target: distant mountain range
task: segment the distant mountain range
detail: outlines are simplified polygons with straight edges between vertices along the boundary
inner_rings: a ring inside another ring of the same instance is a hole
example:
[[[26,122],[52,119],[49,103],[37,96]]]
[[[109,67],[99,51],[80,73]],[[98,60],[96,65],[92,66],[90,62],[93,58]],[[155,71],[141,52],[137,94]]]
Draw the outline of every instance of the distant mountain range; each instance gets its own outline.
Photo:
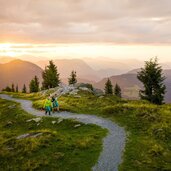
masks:
[[[12,83],[17,84],[18,84],[20,91],[23,86],[24,83],[28,87],[29,84],[31,79],[36,75],[38,76],[40,82],[42,82],[42,74],[44,66],[48,64],[48,61],[43,61],[39,63],[42,64],[42,68],[37,65],[27,61],[24,61],[16,59],[11,61],[7,63],[0,64],[0,90],[6,87],[7,86],[11,86]],[[68,78],[71,73],[71,72],[74,68],[77,72],[77,76],[78,82],[94,83],[95,80],[100,80],[95,71],[84,62],[81,60],[55,60],[55,65],[56,63],[58,67],[58,71],[60,74],[60,78],[62,82],[67,83],[68,83]]]
[[[93,84],[93,86],[98,88],[103,89],[106,81],[108,77],[111,79],[113,86],[117,83],[121,86],[123,97],[130,99],[136,99],[138,98],[139,90],[143,87],[141,83],[137,78],[137,72],[141,69],[134,69],[128,72],[127,70],[125,74],[120,74],[111,76],[109,77],[107,72],[106,70],[106,75],[105,73],[105,69],[101,69],[102,70],[97,71],[88,65],[85,61],[78,59],[60,59],[62,60],[57,59],[59,60],[54,60],[54,62],[57,66],[62,82],[66,83],[68,82],[68,78],[72,70],[76,70],[77,74],[78,82],[82,82],[89,83]],[[9,86],[13,83],[18,84],[20,89],[23,87],[23,84],[29,85],[30,80],[36,75],[37,75],[41,83],[42,81],[42,73],[43,69],[47,64],[48,66],[48,60],[42,61],[37,62],[37,65],[27,61],[18,60],[14,60],[10,62],[7,62],[11,60],[12,59],[4,58],[4,60],[0,60],[1,64],[0,65],[0,89],[5,88],[8,84]],[[164,75],[168,78],[164,81],[167,87],[166,102],[171,102],[171,69],[166,69],[168,70],[164,70]],[[97,61],[97,65],[98,63],[100,68],[100,62]],[[109,67],[107,70],[110,71]],[[111,73],[111,75],[113,70],[112,68]],[[110,64],[113,65],[115,64]]]
[[[62,78],[67,78],[70,73],[73,69],[77,71],[79,77],[88,80],[95,81],[99,81],[103,78],[112,76],[117,75],[125,74],[126,73],[137,68],[141,68],[144,64],[144,62],[139,60],[133,59],[114,59],[102,57],[96,58],[85,58],[87,57],[80,59],[53,59],[53,60],[57,66]],[[1,64],[9,62],[15,59],[20,59],[24,61],[28,61],[40,66],[43,70],[46,64],[47,65],[49,60],[47,58],[43,57],[36,57],[28,55],[23,55],[15,58],[13,57],[4,56],[0,56],[0,62]],[[171,62],[166,62],[168,63],[161,63],[163,69],[171,69]]]
[[[96,71],[90,67],[87,63],[80,59],[55,59],[57,60],[53,60],[53,61],[57,67],[59,74],[60,72],[60,77],[65,79],[68,78],[71,73],[72,70],[75,70],[77,73],[78,78],[79,78],[91,81],[100,81],[103,77],[100,76],[97,71]],[[36,63],[39,67],[40,66],[43,70],[47,64],[48,66],[49,61],[47,60],[43,61],[40,61]]]
[[[0,59],[0,64],[4,64],[10,62],[14,60],[16,60],[16,58],[5,56],[1,56]]]
[[[123,60],[119,60],[107,58],[102,58],[98,57],[100,58],[92,58],[72,59],[55,59],[53,60],[58,67],[59,72],[61,73],[61,77],[65,78],[68,77],[68,73],[69,75],[72,69],[76,70],[79,75],[77,75],[81,78],[84,78],[93,81],[99,81],[103,78],[106,77],[110,77],[110,76],[123,74],[129,71],[142,66],[143,62],[138,60],[132,59]],[[39,66],[43,69],[47,65],[49,61],[48,59],[44,60],[41,60],[41,57],[35,57],[26,55],[26,56],[23,55],[16,58],[26,61],[28,61],[34,63]],[[0,57],[0,63],[6,63],[11,61],[15,59],[15,58],[7,57]],[[44,56],[43,59],[45,59]]]
[[[110,79],[113,85],[115,85],[117,83],[119,84],[122,90],[122,93],[123,97],[130,99],[138,99],[139,97],[139,90],[143,88],[143,86],[141,82],[137,79],[137,72],[141,69],[136,69],[124,74],[110,77]],[[168,103],[171,103],[171,69],[169,70],[164,70],[163,72],[166,77],[165,84],[167,88],[167,92],[165,97],[165,101]],[[104,89],[104,86],[107,80],[107,78],[104,78],[99,82],[92,84],[96,87],[102,89]]]
[[[143,62],[135,59],[126,59],[124,60],[120,59],[116,60],[118,59],[102,58],[83,58],[84,61],[91,67],[95,70],[103,77],[110,77],[110,76],[123,74],[129,71],[139,67],[143,66]]]
[[[143,87],[142,86],[141,82],[139,82],[136,76],[136,74],[126,73],[128,74],[124,74],[110,77],[109,78],[111,81],[114,87],[116,83],[121,87],[122,91],[122,96],[129,99],[137,99],[138,97],[139,89]],[[105,78],[103,79],[99,82],[98,82],[93,85],[97,88],[103,89],[104,91],[105,84],[108,78]]]
[[[37,57],[30,55],[24,55],[15,57],[7,56],[0,56],[0,62],[1,64],[10,62],[11,61],[19,59],[21,60],[30,62],[35,63],[41,60],[42,60],[42,59],[42,57]],[[44,57],[43,58],[44,59],[49,59]]]

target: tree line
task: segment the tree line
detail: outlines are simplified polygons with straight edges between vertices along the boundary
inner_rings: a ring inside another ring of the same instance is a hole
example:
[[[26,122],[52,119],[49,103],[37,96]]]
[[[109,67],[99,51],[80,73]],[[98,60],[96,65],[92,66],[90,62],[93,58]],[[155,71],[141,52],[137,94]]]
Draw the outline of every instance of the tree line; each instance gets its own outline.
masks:
[[[113,86],[111,81],[108,77],[106,84],[105,82],[105,94],[108,95],[114,95],[112,94],[116,95],[116,96],[121,98],[122,97],[121,93],[121,89],[119,85],[116,83],[114,88],[113,90]]]
[[[43,90],[56,87],[59,86],[60,82],[61,82],[60,78],[60,74],[58,73],[57,66],[52,62],[54,61],[49,61],[49,65],[45,67],[45,69],[42,73],[43,83],[42,81],[42,86],[40,89],[40,84],[39,80],[37,76],[33,76],[35,77],[30,81],[29,86],[29,91],[30,93],[37,92],[41,90]],[[76,71],[72,71],[69,78],[68,79],[68,83],[69,85],[78,83],[77,82],[77,78]],[[8,86],[1,91],[14,92],[19,92],[19,88],[17,84],[15,88],[15,86],[13,83],[10,88],[10,86]],[[21,92],[24,93],[28,93],[26,85],[24,84]]]
[[[18,93],[19,91],[18,83],[15,88],[15,86],[12,82],[11,88],[10,86],[5,87],[7,88],[2,89],[2,91],[13,92],[14,92]],[[27,91],[26,85],[24,84],[21,92],[24,93],[28,92]]]
[[[145,61],[145,64],[144,68],[141,68],[137,75],[138,80],[143,84],[144,89],[143,89],[139,91],[139,95],[142,100],[146,100],[152,103],[159,105],[163,104],[164,100],[164,96],[166,92],[166,87],[164,83],[165,77],[163,74],[163,71],[161,66],[159,65],[157,57],[155,58],[153,58],[148,61]],[[114,92],[113,91],[113,86],[110,80],[111,79],[108,79],[105,85],[105,94],[111,95],[114,93],[116,96],[121,97],[121,89],[119,85],[117,84],[115,85]]]
[[[159,64],[157,58],[153,58],[148,61],[145,61],[145,66],[137,73],[137,77],[139,81],[143,83],[143,89],[139,91],[139,95],[141,99],[146,100],[152,103],[160,105],[163,104],[164,100],[164,96],[166,92],[166,87],[164,83],[165,77],[164,75],[163,77],[163,72],[162,68]],[[45,69],[42,74],[43,81],[42,84],[42,90],[59,86],[60,82],[61,82],[59,76],[61,75],[58,73],[57,66],[52,62],[54,61],[49,61],[49,65],[45,67]],[[121,89],[120,87],[117,83],[113,89],[112,81],[108,78],[105,84],[105,94],[108,95],[113,95],[113,94],[121,98],[122,96]],[[40,90],[39,85],[39,80],[37,76],[36,76],[30,81],[29,88],[30,92],[37,92]],[[70,76],[68,79],[68,83],[69,85],[78,83],[77,82],[77,78],[76,71],[72,71]],[[7,91],[16,92],[19,90],[18,85],[14,86],[12,83],[11,87],[7,86],[3,91]],[[24,83],[22,90],[23,93],[26,93],[27,91],[26,85]]]

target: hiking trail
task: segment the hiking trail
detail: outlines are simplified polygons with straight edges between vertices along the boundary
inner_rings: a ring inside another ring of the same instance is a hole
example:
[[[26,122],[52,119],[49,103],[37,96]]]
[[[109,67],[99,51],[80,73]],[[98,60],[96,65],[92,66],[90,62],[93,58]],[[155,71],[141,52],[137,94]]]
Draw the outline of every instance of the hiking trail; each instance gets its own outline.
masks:
[[[98,116],[85,114],[76,114],[64,111],[59,113],[53,114],[47,117],[56,117],[66,119],[74,119],[80,122],[87,124],[94,124],[99,126],[108,130],[108,132],[107,136],[103,138],[103,149],[101,152],[97,162],[92,168],[93,171],[118,171],[118,167],[119,165],[122,161],[122,156],[125,145],[126,138],[126,134],[124,129],[113,122],[107,119]],[[33,101],[14,98],[8,95],[2,94],[0,94],[0,98],[17,102],[21,104],[22,109],[23,109],[27,112],[33,115],[41,117],[41,116],[45,116],[44,112],[42,111],[37,110],[32,107],[32,102]]]

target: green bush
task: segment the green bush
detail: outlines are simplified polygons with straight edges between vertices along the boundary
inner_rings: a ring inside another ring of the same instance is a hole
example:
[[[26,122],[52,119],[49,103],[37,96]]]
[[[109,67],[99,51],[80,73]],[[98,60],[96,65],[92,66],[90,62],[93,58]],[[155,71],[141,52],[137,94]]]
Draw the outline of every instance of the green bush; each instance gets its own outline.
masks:
[[[153,156],[153,157],[157,156],[161,156],[163,154],[164,150],[162,146],[158,144],[154,144],[156,145],[153,145],[149,151],[149,154]]]
[[[37,109],[42,109],[43,107],[44,101],[46,100],[35,100],[37,101],[33,101],[33,107]]]
[[[166,123],[159,123],[155,125],[149,130],[149,133],[156,138],[161,140],[166,141],[171,140],[171,123],[170,125]]]
[[[79,88],[80,87],[84,87],[88,88],[93,91],[93,87],[92,84],[86,83],[79,83],[81,84],[77,87]]]
[[[159,121],[161,120],[161,116],[158,109],[156,108],[138,108],[137,111],[136,117],[139,119],[150,122]]]

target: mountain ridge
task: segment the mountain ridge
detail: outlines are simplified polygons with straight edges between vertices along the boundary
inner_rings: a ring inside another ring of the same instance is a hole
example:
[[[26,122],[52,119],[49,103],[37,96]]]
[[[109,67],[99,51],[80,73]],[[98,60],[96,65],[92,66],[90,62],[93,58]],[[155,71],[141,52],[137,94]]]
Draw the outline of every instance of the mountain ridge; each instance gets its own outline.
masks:
[[[139,90],[143,88],[143,84],[137,79],[137,75],[136,71],[138,71],[141,69],[137,69],[133,70],[124,74],[112,76],[110,77],[109,77],[114,87],[116,83],[119,84],[122,90],[122,94],[124,98],[131,99],[139,99]],[[166,78],[164,83],[165,83],[167,91],[165,96],[165,100],[167,103],[171,103],[171,69],[166,69],[168,70],[163,70],[163,73]],[[105,84],[108,78],[104,78],[100,81],[96,83],[93,84],[95,87],[103,90],[105,86]]]
[[[80,78],[83,78],[92,81],[99,81],[103,78],[99,76],[98,72],[91,68],[87,63],[80,59],[55,59],[57,60],[53,60],[54,64],[57,66],[58,72],[59,72],[61,77],[64,78],[68,77],[71,73],[72,70],[75,70],[77,72],[77,76]],[[36,64],[42,68],[45,68],[46,65],[48,65],[49,60],[44,60],[36,63]]]

